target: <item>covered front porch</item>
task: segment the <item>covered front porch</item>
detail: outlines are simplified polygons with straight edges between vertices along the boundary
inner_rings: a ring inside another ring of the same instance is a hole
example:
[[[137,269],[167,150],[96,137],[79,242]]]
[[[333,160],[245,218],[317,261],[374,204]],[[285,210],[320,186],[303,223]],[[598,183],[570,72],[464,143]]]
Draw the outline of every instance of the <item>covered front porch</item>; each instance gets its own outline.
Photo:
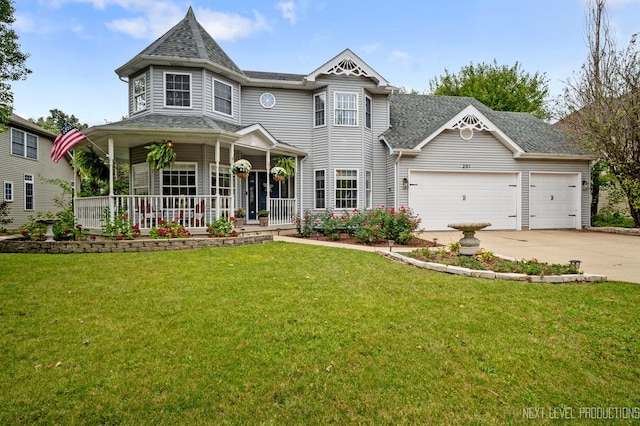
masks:
[[[284,226],[293,224],[299,208],[300,172],[283,181],[276,180],[270,171],[275,158],[279,156],[293,157],[299,172],[300,160],[306,153],[296,148],[278,141],[260,125],[231,129],[200,129],[196,132],[191,128],[149,128],[149,119],[138,127],[131,127],[133,120],[90,128],[85,133],[91,143],[106,154],[109,161],[110,179],[109,196],[76,197],[73,202],[77,224],[93,232],[99,232],[108,222],[113,223],[114,218],[125,216],[130,224],[138,227],[143,234],[163,222],[177,222],[194,234],[204,234],[208,225],[220,217],[236,218],[239,208],[246,214],[245,221],[248,225],[259,224],[258,212],[268,210],[269,226]],[[170,143],[176,154],[175,162],[160,169],[152,168],[146,160],[149,144]],[[121,164],[129,164],[129,189],[127,195],[114,194],[114,159]],[[253,168],[245,178],[233,173],[232,165],[238,158],[249,160]]]

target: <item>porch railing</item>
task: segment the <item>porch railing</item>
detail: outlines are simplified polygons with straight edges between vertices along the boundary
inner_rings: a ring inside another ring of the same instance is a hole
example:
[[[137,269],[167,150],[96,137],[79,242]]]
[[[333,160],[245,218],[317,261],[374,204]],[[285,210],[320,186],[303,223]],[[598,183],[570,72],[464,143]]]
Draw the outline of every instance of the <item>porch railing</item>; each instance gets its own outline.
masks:
[[[220,217],[233,217],[232,196],[164,196],[142,195],[122,195],[124,196],[84,197],[75,199],[75,213],[78,223],[84,228],[99,230],[105,225],[105,220],[113,209],[113,215],[124,214],[131,222],[142,230],[148,230],[157,225],[161,219],[166,222],[176,221],[188,228],[206,228],[206,224],[211,222]],[[270,225],[283,225],[293,223],[296,212],[295,205],[295,199],[271,199],[270,206]]]

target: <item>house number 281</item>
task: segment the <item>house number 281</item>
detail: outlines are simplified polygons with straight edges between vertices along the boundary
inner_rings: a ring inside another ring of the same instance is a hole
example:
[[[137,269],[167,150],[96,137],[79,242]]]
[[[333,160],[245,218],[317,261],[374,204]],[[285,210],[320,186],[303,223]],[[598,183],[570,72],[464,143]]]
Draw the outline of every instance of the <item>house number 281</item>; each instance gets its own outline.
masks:
[[[471,168],[471,164],[468,164],[464,163],[463,165],[462,163],[462,168],[465,169],[469,169]]]

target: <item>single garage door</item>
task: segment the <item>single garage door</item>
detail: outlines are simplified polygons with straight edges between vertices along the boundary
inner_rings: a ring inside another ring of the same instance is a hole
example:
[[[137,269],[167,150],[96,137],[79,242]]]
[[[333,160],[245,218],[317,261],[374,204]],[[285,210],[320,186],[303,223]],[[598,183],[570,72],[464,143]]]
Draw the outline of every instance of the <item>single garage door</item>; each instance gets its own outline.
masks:
[[[579,228],[578,199],[580,195],[577,174],[537,173],[532,172],[530,176],[530,189],[529,204],[530,220],[529,225],[530,229],[568,229]]]
[[[409,206],[421,219],[420,227],[429,230],[452,230],[446,226],[451,223],[470,222],[488,222],[493,225],[488,229],[517,229],[518,223],[518,173],[435,172],[411,171],[409,175],[410,186],[409,193]]]

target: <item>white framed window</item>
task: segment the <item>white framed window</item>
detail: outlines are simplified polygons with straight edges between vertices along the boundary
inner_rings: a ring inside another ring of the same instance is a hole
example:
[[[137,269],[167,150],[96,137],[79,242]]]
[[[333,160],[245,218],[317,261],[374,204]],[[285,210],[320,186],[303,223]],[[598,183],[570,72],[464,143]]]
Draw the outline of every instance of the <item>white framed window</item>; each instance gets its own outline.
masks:
[[[314,105],[314,127],[326,126],[326,93],[325,92],[314,95],[313,99]]]
[[[133,195],[149,195],[149,180],[150,176],[149,171],[149,166],[147,162],[141,163],[133,164],[132,168],[133,182]]]
[[[232,175],[229,167],[225,166],[219,166],[218,173],[216,173],[216,168],[215,164],[210,164],[210,195],[231,196],[231,183]]]
[[[28,175],[24,174],[24,210],[34,210],[34,179],[33,175]]]
[[[176,162],[170,167],[162,170],[162,195],[197,195],[197,163],[180,163]]]
[[[326,183],[325,170],[315,170],[314,175],[314,195],[315,193],[314,202],[314,209],[326,209]]]
[[[372,185],[372,171],[370,170],[366,170],[365,173],[365,208],[370,210],[373,206],[373,201],[372,194],[373,196]]]
[[[38,158],[38,136],[16,129],[12,128],[11,131],[11,154],[17,156],[37,160]]]
[[[358,126],[358,94],[345,92],[336,92],[334,95],[334,124],[337,126]]]
[[[176,107],[191,108],[191,74],[183,74],[164,72],[165,80],[165,106],[170,107]]]
[[[340,169],[336,169],[335,174],[335,209],[354,209],[358,208],[358,170]]]
[[[146,109],[147,105],[146,94],[146,74],[133,80],[133,108],[134,112],[138,112]]]
[[[372,98],[368,96],[365,96],[365,120],[364,118],[366,128],[371,129],[372,127]]]
[[[4,181],[3,186],[3,200],[8,202],[12,202],[14,201],[14,197],[13,182],[11,181]]]
[[[232,101],[233,91],[232,86],[221,81],[214,79],[213,82],[213,95],[214,103],[213,107],[214,111],[227,115],[232,116]]]

